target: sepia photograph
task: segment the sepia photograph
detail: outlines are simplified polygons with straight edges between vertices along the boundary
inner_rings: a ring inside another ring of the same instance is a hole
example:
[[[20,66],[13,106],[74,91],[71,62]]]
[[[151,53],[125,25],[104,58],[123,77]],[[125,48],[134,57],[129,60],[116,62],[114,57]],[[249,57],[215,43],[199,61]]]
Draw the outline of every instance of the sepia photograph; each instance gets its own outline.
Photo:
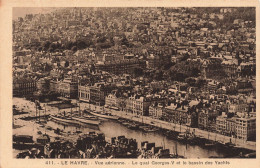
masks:
[[[243,159],[256,158],[256,7],[12,7],[12,148],[13,158],[20,159],[64,158],[71,159],[106,159],[119,158],[144,159],[179,158],[188,159],[223,158]]]

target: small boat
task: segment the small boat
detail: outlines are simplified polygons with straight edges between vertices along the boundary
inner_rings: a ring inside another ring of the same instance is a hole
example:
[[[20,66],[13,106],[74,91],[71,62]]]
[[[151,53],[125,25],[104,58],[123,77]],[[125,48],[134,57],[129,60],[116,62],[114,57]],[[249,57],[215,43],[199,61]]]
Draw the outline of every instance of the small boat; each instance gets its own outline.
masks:
[[[184,133],[180,133],[177,137],[177,140],[182,141],[186,141],[187,138],[185,134]]]
[[[60,137],[55,137],[55,140],[60,140]]]
[[[139,125],[134,123],[130,124],[128,126],[129,129],[134,129],[134,130],[139,128]]]
[[[52,130],[52,127],[48,126],[45,128],[48,130]]]
[[[176,139],[179,133],[177,132],[172,131],[168,130],[165,132],[164,133],[164,134],[167,138],[172,139]]]
[[[160,129],[154,128],[148,128],[150,129],[145,129],[146,132],[155,132],[159,130]]]
[[[121,118],[119,118],[118,121],[120,123],[122,123],[126,121],[125,119]]]
[[[127,127],[131,126],[130,125],[130,123],[128,122],[124,122],[121,124]]]
[[[158,128],[149,126],[139,126],[139,128],[146,132],[155,132],[159,130]]]
[[[148,129],[146,128],[150,126],[145,125],[141,125],[140,127],[139,125],[139,129],[143,130]]]
[[[118,120],[119,118],[119,117],[111,115],[110,113],[102,113],[92,112],[88,112],[91,114],[102,118],[109,119]]]
[[[187,142],[188,144],[193,145],[199,144],[199,138],[197,137],[196,136],[193,132],[191,133],[188,129],[184,134]]]
[[[206,147],[212,147],[216,146],[216,142],[212,141],[208,142],[207,142],[203,145]]]
[[[54,134],[55,133],[60,135],[61,134],[61,130],[58,128],[54,130]]]
[[[230,148],[232,148],[236,146],[234,143],[230,142],[227,143],[226,142],[224,146]]]
[[[78,130],[76,131],[74,132],[78,134],[82,133],[83,132]]]
[[[253,153],[246,154],[242,157],[249,158],[256,158],[256,152],[251,152]]]

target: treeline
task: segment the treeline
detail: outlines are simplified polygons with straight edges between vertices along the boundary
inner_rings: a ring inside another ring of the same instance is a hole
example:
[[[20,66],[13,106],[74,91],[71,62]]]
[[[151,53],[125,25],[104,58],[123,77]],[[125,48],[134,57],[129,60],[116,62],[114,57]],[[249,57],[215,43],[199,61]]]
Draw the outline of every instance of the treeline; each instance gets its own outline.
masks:
[[[95,37],[81,37],[75,40],[61,42],[54,40],[48,39],[50,40],[40,42],[36,42],[26,43],[23,44],[23,47],[27,49],[31,49],[39,51],[58,52],[64,50],[70,50],[75,51],[84,49],[90,47],[98,49],[103,49],[113,47],[115,44],[113,37],[114,36],[110,36],[104,35],[102,34]],[[123,45],[130,48],[135,46],[133,44],[129,42],[125,36],[122,36],[116,43],[119,45]]]
[[[93,45],[93,42],[91,41],[75,40],[77,41],[68,41],[64,43],[61,43],[56,41],[54,42],[47,40],[48,41],[38,42],[33,42],[26,44],[24,44],[24,47],[28,49],[31,49],[39,51],[57,52],[64,50],[68,50],[77,51],[79,49],[84,49]]]

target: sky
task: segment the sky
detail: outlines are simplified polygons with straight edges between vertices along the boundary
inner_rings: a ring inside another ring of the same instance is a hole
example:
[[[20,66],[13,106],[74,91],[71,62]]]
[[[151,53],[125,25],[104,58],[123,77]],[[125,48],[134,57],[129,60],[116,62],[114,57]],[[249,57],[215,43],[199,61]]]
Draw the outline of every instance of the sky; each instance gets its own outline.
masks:
[[[17,19],[19,17],[23,17],[27,14],[31,14],[46,13],[50,12],[56,9],[52,7],[14,7],[13,10],[13,20]]]

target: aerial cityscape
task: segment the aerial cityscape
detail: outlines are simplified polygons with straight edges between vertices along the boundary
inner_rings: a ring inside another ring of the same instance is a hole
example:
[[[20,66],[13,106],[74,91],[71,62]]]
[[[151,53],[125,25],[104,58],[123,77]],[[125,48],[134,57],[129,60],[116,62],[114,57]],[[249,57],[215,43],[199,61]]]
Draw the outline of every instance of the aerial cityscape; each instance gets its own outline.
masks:
[[[13,39],[13,70],[13,158],[130,158],[134,159],[153,158],[256,158],[256,12],[254,7],[206,7],[184,8],[156,7],[108,7],[71,7],[69,8],[39,8],[39,13],[36,8],[29,9],[13,8],[13,15],[18,10],[25,15],[13,18],[12,41]]]

